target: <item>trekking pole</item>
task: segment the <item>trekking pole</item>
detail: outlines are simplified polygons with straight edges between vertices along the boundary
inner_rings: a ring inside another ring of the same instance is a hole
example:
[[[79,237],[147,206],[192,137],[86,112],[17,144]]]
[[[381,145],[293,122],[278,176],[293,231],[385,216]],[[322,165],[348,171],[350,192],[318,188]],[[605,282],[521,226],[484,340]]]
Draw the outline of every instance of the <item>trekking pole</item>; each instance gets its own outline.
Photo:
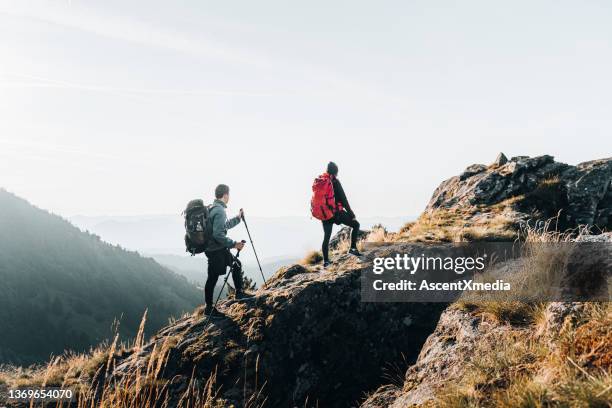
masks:
[[[215,302],[213,306],[213,310],[216,310],[216,307],[219,301],[224,289],[226,285],[230,274],[232,270],[233,264],[235,262],[232,262],[232,266],[230,266],[230,268],[227,272],[225,276],[223,284]],[[205,327],[207,326],[209,322],[212,315],[212,310],[210,314],[209,314],[204,326]],[[238,250],[236,256],[232,258],[238,258],[240,253],[240,250]],[[246,243],[244,240],[241,242]]]
[[[252,247],[257,261],[258,265],[264,284],[265,286],[266,282],[263,272],[255,247],[247,224],[243,213],[242,215],[242,219],[244,223]]]

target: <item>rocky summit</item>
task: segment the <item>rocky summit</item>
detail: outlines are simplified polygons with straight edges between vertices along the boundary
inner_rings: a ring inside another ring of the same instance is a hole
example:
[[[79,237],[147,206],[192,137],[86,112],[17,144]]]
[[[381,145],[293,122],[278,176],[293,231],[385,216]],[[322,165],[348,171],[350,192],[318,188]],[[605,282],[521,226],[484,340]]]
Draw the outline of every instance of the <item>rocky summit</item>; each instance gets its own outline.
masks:
[[[552,156],[546,155],[535,157],[519,156],[508,159],[501,153],[492,165],[475,164],[466,168],[464,172],[443,182],[435,191],[426,209],[425,213],[432,213],[441,209],[473,210],[473,215],[477,217],[494,209],[503,210],[504,206],[513,212],[516,221],[537,219],[542,220],[557,216],[560,229],[574,228],[580,225],[595,227],[599,230],[612,228],[612,159],[595,160],[573,166],[555,161]]]
[[[526,228],[550,229],[565,231],[573,229],[575,233],[586,232],[593,234],[612,229],[612,159],[595,160],[573,166],[555,161],[552,156],[546,155],[535,157],[519,156],[508,159],[501,153],[491,165],[475,164],[469,166],[460,174],[442,182],[435,191],[425,210],[416,222],[408,225],[400,231],[400,239],[414,241],[512,241],[521,237]]]

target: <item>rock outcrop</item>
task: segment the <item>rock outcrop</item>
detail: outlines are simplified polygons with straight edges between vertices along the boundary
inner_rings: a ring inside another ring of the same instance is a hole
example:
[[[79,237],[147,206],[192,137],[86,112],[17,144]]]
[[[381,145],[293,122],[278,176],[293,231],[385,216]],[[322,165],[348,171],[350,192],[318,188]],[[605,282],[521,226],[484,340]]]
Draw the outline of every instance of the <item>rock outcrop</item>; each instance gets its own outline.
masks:
[[[607,302],[598,303],[586,302],[552,302],[533,305],[516,302],[491,304],[471,304],[460,301],[447,308],[441,316],[435,330],[425,343],[415,364],[409,367],[402,382],[382,386],[362,404],[360,408],[377,408],[434,407],[440,405],[440,400],[455,392],[463,398],[464,406],[498,406],[495,402],[485,400],[493,392],[508,389],[515,380],[519,385],[532,380],[544,389],[551,388],[559,382],[557,370],[569,370],[559,368],[563,363],[574,366],[580,376],[592,369],[599,373],[612,371],[612,310]],[[607,252],[607,256],[595,258],[608,260],[602,271],[609,283],[612,270],[610,265],[612,246],[612,232],[593,236],[579,236],[575,242],[600,243],[596,247]],[[609,404],[612,397],[605,381],[594,395]],[[595,402],[591,405],[560,403],[556,406],[606,406]],[[460,382],[467,377],[471,377],[473,390]],[[561,387],[578,387],[574,379]],[[524,377],[512,371],[523,370]],[[521,319],[507,318],[514,313]],[[465,395],[475,395],[474,401]],[[607,283],[600,284],[607,290]],[[532,406],[516,404],[511,406]]]
[[[114,363],[115,367],[106,382],[135,377],[149,366],[156,350],[168,350],[165,365],[158,379],[172,381],[167,388],[171,401],[178,399],[192,377],[205,380],[215,371],[219,397],[226,405],[245,406],[246,396],[263,395],[270,407],[316,406],[333,407],[354,407],[367,391],[371,391],[383,382],[384,369],[404,360],[414,361],[424,341],[433,330],[445,304],[405,303],[362,303],[360,295],[360,273],[380,253],[401,252],[404,243],[366,250],[361,260],[349,255],[340,256],[334,268],[327,270],[296,265],[281,269],[253,299],[240,301],[230,300],[221,302],[220,309],[227,316],[213,319],[207,326],[205,316],[196,314],[179,320],[158,333],[140,350],[133,350]]]
[[[593,160],[574,166],[554,161],[553,156],[545,155],[531,158],[526,156],[513,157],[508,160],[501,152],[494,163],[488,166],[480,164],[471,165],[461,174],[444,181],[435,191],[425,211],[426,215],[441,210],[461,210],[463,217],[462,222],[467,223],[491,216],[492,211],[506,212],[517,226],[522,222],[534,220],[544,220],[558,216],[556,222],[559,229],[575,228],[582,225],[591,227],[594,234],[603,229],[612,230],[612,159]]]
[[[528,392],[528,384],[533,383],[545,390],[551,390],[561,382],[556,373],[564,363],[575,369],[579,376],[591,369],[593,373],[609,372],[612,368],[612,332],[610,328],[610,311],[594,304],[574,302],[552,302],[544,309],[538,326],[515,326],[452,306],[443,313],[434,332],[426,341],[416,363],[407,370],[403,383],[382,386],[362,404],[360,408],[391,408],[451,406],[499,406],[490,394],[519,393],[511,386],[522,387]],[[593,405],[583,404],[566,405],[557,399],[558,406],[607,406],[611,400],[606,384],[602,382],[601,389],[592,394]],[[566,385],[560,385],[569,390],[568,400],[575,398],[580,389],[578,380],[572,380]],[[594,307],[600,307],[599,313],[605,316],[595,318],[588,311]],[[515,404],[506,406],[534,406],[529,404]],[[540,397],[542,401],[549,401],[544,397]],[[576,387],[573,392],[570,387]]]
[[[439,391],[461,377],[474,356],[477,342],[482,341],[485,335],[493,335],[494,331],[505,330],[504,326],[485,321],[466,312],[451,308],[443,313],[433,334],[428,338],[419,355],[417,362],[407,370],[403,385],[390,385],[384,386],[371,396],[360,408],[401,408],[421,405],[433,399]]]

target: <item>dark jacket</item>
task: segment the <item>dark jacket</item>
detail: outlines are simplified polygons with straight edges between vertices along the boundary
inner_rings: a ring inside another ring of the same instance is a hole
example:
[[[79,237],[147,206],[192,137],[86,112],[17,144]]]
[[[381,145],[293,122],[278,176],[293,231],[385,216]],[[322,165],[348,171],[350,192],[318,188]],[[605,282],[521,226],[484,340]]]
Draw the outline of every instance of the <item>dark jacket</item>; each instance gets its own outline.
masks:
[[[227,236],[227,230],[234,227],[240,223],[240,218],[237,216],[228,220],[226,213],[226,205],[222,200],[216,199],[213,203],[209,213],[209,219],[211,220],[212,234],[212,238],[206,249],[207,252],[211,252],[227,248],[231,248],[235,246],[236,242],[228,237]]]
[[[334,191],[335,201],[340,204],[344,208],[351,218],[355,218],[355,215],[348,202],[347,198],[340,181],[334,176],[332,176],[332,183]]]

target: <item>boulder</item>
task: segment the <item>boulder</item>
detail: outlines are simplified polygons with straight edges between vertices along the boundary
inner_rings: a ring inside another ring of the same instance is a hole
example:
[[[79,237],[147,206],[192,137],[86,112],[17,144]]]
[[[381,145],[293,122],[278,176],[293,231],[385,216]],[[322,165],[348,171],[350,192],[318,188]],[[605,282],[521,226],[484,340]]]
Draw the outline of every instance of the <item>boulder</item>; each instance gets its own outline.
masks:
[[[508,159],[503,152],[500,152],[498,156],[496,158],[492,165],[495,166],[501,166],[507,163],[508,161]]]
[[[469,166],[464,170],[464,171],[459,177],[462,181],[470,177],[480,173],[486,170],[487,166],[480,164],[473,164]]]

